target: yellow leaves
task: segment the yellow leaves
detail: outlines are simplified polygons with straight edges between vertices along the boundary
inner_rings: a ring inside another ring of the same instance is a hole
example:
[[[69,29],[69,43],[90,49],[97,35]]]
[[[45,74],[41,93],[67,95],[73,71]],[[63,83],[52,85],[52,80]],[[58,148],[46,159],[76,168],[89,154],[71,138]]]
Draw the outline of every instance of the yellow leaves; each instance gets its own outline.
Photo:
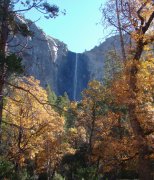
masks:
[[[77,129],[75,128],[69,128],[69,131],[72,135],[75,134],[73,135],[77,134]]]
[[[125,70],[119,79],[117,79],[113,82],[110,91],[112,92],[110,92],[114,98],[114,102],[115,102],[118,104],[123,104],[127,105],[131,103],[137,103],[133,101],[135,100],[130,98],[130,94],[134,94],[134,98],[135,96],[138,100],[138,103],[141,103],[147,101],[153,101],[150,94],[151,94],[153,90],[154,80],[153,72],[154,66],[154,58],[150,55],[146,55],[146,58],[144,55],[144,60],[140,61],[132,60],[127,62],[126,65]],[[137,82],[138,93],[132,92],[129,88],[130,72],[134,65],[134,68],[136,65],[137,69]]]
[[[146,59],[145,61],[141,61],[140,65],[139,66],[139,72],[137,76],[138,79],[137,84],[137,85],[140,90],[138,95],[138,99],[143,103],[150,102],[148,101],[152,102],[153,100],[152,96],[154,88],[154,71],[153,73],[154,65],[154,58],[150,56],[147,55]]]
[[[72,109],[76,109],[77,107],[77,102],[71,102],[70,108],[71,107]]]
[[[75,128],[69,128],[67,134],[67,138],[70,143],[75,141],[77,139],[78,135],[77,129]]]
[[[28,78],[24,78],[18,79],[17,78],[16,83],[19,88],[11,88],[11,96],[7,100],[4,112],[4,116],[7,122],[11,124],[15,124],[13,129],[11,125],[6,127],[6,132],[12,131],[11,137],[8,133],[4,136],[11,141],[12,147],[11,146],[8,148],[12,149],[12,156],[16,156],[14,155],[20,151],[25,152],[21,155],[25,158],[32,158],[41,151],[45,148],[46,141],[49,141],[51,146],[53,146],[52,149],[55,149],[54,146],[58,146],[58,140],[62,136],[64,129],[64,119],[60,117],[58,113],[54,111],[48,103],[46,91],[41,87],[39,86],[39,82],[32,77]],[[29,157],[25,157],[26,154],[29,154]]]
[[[88,83],[88,88],[83,91],[83,97],[86,97],[90,99],[98,101],[102,99],[105,93],[104,93],[106,89],[105,88],[101,83],[95,80],[92,81]]]
[[[90,89],[96,90],[100,90],[101,86],[102,86],[101,83],[95,80],[90,82],[89,81],[88,87],[89,85]]]
[[[149,45],[145,45],[147,46],[144,46],[144,51],[148,51],[152,49],[151,48]]]
[[[135,42],[140,41],[138,40],[145,36],[142,35],[135,32],[137,31],[133,31],[131,34],[131,38],[135,41],[137,41]]]
[[[76,150],[75,149],[71,147],[69,143],[63,143],[61,146],[62,151],[63,149],[63,155],[66,154],[73,154],[71,155],[75,154]]]

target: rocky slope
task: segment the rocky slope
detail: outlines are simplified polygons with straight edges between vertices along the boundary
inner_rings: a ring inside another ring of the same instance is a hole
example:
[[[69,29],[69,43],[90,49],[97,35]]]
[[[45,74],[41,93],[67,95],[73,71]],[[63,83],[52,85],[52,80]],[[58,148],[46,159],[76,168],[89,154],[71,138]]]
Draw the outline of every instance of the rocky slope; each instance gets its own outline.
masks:
[[[31,24],[29,27],[34,34],[32,37],[24,38],[19,35],[13,42],[15,44],[22,44],[14,47],[12,51],[19,51],[19,53],[21,49],[25,49],[22,52],[23,62],[25,66],[25,70],[27,75],[31,75],[40,80],[42,86],[45,87],[48,83],[54,91],[55,91],[57,95],[61,95],[66,91],[71,100],[79,100],[81,97],[81,93],[83,89],[87,87],[87,83],[91,80],[96,79],[101,81],[103,76],[103,71],[105,55],[107,51],[117,44],[118,39],[116,40],[112,38],[107,39],[104,43],[100,44],[100,46],[96,47],[89,51],[82,53],[77,53],[69,51],[66,44],[58,40],[46,35],[45,33],[34,24]],[[23,47],[26,46],[26,48]]]

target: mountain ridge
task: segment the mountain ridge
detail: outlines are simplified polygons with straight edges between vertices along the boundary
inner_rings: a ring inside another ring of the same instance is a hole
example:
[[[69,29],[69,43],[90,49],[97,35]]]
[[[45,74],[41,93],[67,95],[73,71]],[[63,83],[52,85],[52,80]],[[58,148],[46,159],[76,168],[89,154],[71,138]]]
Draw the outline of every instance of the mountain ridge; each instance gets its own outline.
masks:
[[[15,39],[13,43],[27,42],[27,46],[22,53],[23,63],[25,67],[26,73],[27,75],[31,75],[40,81],[41,86],[45,87],[48,83],[54,92],[58,95],[62,95],[65,91],[71,100],[79,100],[81,97],[81,92],[86,88],[89,81],[93,80],[97,80],[102,81],[104,69],[104,65],[105,55],[108,50],[112,48],[113,42],[113,37],[109,38],[104,42],[99,45],[101,46],[96,46],[92,49],[90,51],[86,51],[82,53],[78,53],[69,51],[66,44],[57,39],[45,34],[42,29],[38,28],[33,22],[29,27],[30,31],[34,32],[32,37],[28,37],[22,38],[24,37],[19,36]],[[13,51],[19,50],[18,48],[14,48]]]

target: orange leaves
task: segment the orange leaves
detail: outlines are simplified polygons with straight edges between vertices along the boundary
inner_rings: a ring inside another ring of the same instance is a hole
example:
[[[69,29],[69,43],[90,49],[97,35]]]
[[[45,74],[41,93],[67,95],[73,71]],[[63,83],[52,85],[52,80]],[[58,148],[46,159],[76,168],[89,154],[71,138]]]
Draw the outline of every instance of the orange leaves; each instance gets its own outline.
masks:
[[[114,102],[120,105],[121,104],[126,104],[128,103],[129,95],[129,90],[127,82],[127,78],[125,74],[124,74],[122,75],[121,76],[121,77],[117,79],[113,82],[111,87],[110,92],[112,95],[114,99]]]
[[[141,61],[139,65],[139,71],[137,75],[137,86],[139,90],[137,96],[137,108],[136,112],[139,118],[141,125],[145,132],[149,131],[149,129],[154,128],[153,123],[153,119],[152,121],[154,115],[153,108],[154,110],[153,102],[154,102],[153,98],[154,84],[154,75],[153,71],[154,67],[154,59],[152,54],[150,53],[145,52],[144,60]]]
[[[86,143],[89,148],[91,148],[92,153],[87,154],[91,157],[89,158],[94,164],[100,157],[100,164],[104,167],[103,171],[105,172],[109,171],[114,168],[119,166],[123,163],[128,165],[127,161],[128,162],[133,162],[134,158],[137,158],[138,153],[137,144],[138,143],[135,139],[132,129],[130,121],[130,115],[128,109],[131,104],[135,103],[138,107],[135,112],[138,116],[138,118],[145,133],[151,132],[152,128],[152,122],[151,122],[153,114],[153,76],[150,75],[153,73],[153,59],[150,55],[146,60],[141,61],[131,60],[127,62],[125,67],[123,71],[116,79],[112,80],[111,84],[107,87],[103,87],[103,85],[96,81],[89,83],[89,87],[84,91],[83,95],[83,99],[77,107],[77,115],[76,127],[75,132],[73,131],[72,137],[78,138],[80,134],[84,134],[84,136],[80,136],[80,140],[78,140],[78,143]],[[130,96],[132,92],[129,86],[130,75],[130,71],[134,65],[137,69],[137,78],[136,85],[137,90],[134,95],[136,98],[134,99]],[[149,144],[152,142],[149,136]],[[81,133],[80,129],[84,130]]]
[[[121,111],[121,107],[126,105],[129,95],[125,90],[129,88],[126,82],[127,77],[125,75],[114,81],[110,87],[105,87],[100,83],[96,81],[89,83],[88,89],[84,91],[83,95],[83,99],[80,103],[79,107],[77,110],[78,114],[76,124],[75,135],[81,139],[77,143],[86,143],[89,150],[89,147],[92,152],[88,154],[89,158],[89,161],[93,161],[90,163],[95,163],[99,158],[104,170],[102,171],[106,172],[112,169],[115,165],[119,164],[132,153],[133,148],[128,148],[133,146],[133,142],[130,136],[131,133],[129,129],[129,123],[125,121],[127,121],[127,115]]]

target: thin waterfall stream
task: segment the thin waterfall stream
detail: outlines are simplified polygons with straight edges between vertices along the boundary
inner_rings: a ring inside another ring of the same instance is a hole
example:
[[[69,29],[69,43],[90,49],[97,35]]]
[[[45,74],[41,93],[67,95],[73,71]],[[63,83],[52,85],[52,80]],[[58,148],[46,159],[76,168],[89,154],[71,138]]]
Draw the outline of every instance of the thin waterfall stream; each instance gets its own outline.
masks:
[[[78,54],[76,53],[75,61],[75,65],[74,78],[74,86],[73,99],[76,100],[77,90],[77,79],[78,81],[77,77],[78,63]]]

